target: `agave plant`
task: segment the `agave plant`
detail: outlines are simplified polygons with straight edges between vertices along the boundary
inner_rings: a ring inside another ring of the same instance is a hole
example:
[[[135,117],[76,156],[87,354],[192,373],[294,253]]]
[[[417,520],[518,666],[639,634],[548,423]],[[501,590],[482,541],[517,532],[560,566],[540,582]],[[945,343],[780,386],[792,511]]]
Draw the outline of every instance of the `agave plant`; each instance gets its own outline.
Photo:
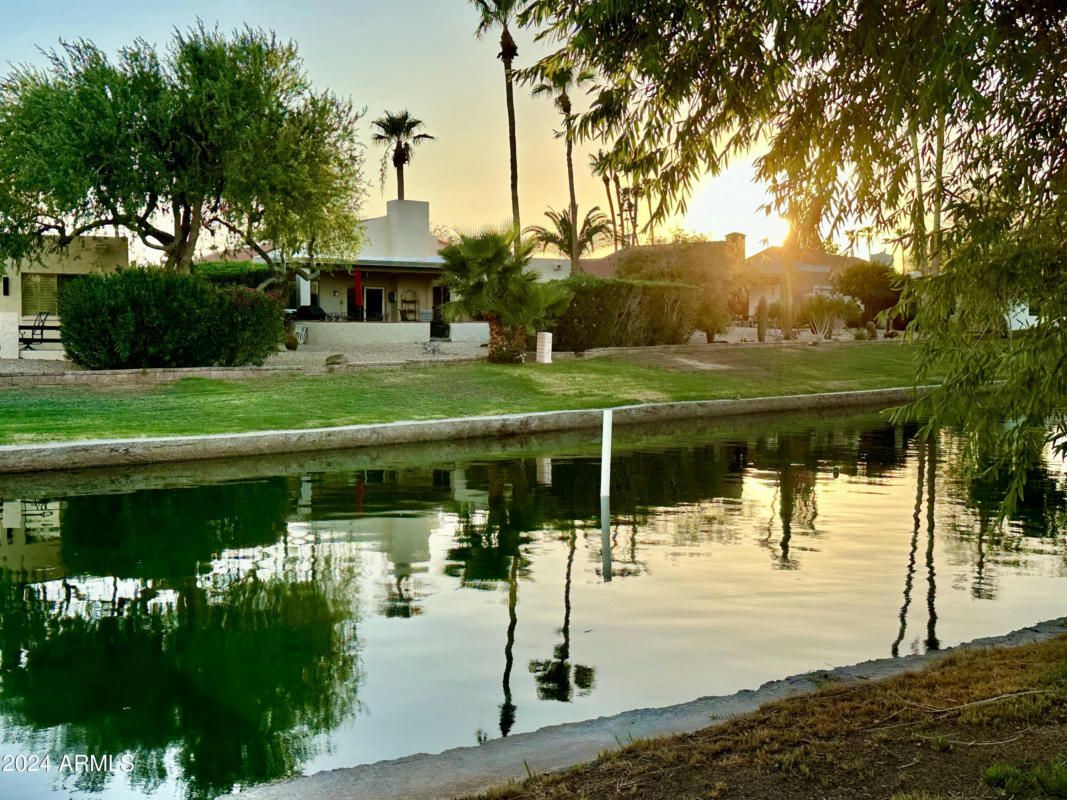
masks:
[[[526,337],[562,313],[570,303],[571,293],[561,282],[541,282],[536,272],[528,267],[535,246],[533,242],[519,242],[517,232],[510,228],[504,231],[490,230],[474,235],[461,234],[459,242],[443,248],[440,253],[444,260],[438,284],[447,287],[453,298],[441,308],[445,320],[454,321],[466,317],[484,319],[490,327],[489,360],[498,363],[522,362],[526,349]]]
[[[542,251],[551,247],[570,259],[573,265],[588,251],[595,250],[598,245],[609,241],[612,237],[612,223],[600,210],[597,205],[587,212],[576,235],[572,228],[570,214],[565,211],[557,211],[551,208],[544,213],[550,222],[550,226],[529,226],[525,232],[530,235]],[[572,251],[572,246],[576,247],[576,251]]]

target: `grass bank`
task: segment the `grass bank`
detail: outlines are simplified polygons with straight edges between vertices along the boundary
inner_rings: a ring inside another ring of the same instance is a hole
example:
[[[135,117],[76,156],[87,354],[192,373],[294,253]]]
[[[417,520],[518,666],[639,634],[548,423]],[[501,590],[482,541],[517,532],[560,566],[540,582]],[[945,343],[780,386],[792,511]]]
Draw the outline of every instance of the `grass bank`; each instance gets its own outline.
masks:
[[[956,653],[924,670],[882,681],[829,687],[816,694],[767,704],[757,712],[690,735],[641,741],[602,756],[597,762],[557,775],[537,777],[484,794],[480,800],[598,800],[625,797],[659,800],[686,798],[718,798],[722,800],[851,800],[859,797],[892,800],[956,800],[960,798],[1067,798],[1067,636],[1035,645]]]
[[[721,348],[708,346],[667,353],[661,351],[562,361],[549,365],[491,365],[486,363],[369,370],[328,375],[269,377],[239,381],[186,379],[173,384],[141,388],[29,387],[0,393],[0,445],[101,438],[226,433],[276,429],[296,429],[366,423],[600,407],[639,403],[751,397],[910,386],[915,363],[912,347],[883,343],[841,345]]]

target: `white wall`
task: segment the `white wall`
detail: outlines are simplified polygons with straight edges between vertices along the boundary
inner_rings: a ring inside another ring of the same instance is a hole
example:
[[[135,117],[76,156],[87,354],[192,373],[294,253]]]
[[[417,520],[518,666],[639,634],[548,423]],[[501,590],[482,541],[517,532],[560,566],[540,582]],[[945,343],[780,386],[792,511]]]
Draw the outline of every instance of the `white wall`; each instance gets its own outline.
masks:
[[[316,350],[325,349],[348,350],[368,345],[424,343],[430,340],[430,323],[405,322],[386,323],[364,322],[355,323],[343,322],[313,322],[297,321],[295,325],[306,325],[308,329],[307,346]],[[451,324],[451,341],[487,343],[489,339],[488,324],[484,322],[464,322]]]
[[[361,323],[335,322],[297,322],[296,325],[308,325],[307,347],[317,349],[332,348],[340,350],[351,349],[361,345],[418,343],[430,341],[430,323],[379,323],[367,322]]]
[[[387,202],[387,216],[364,220],[366,241],[358,256],[364,259],[384,258],[405,259],[423,259],[437,256],[437,252],[441,245],[430,232],[429,202],[404,200],[392,200]]]
[[[537,271],[540,276],[541,280],[546,281],[567,278],[570,274],[570,263],[568,259],[564,258],[556,258],[536,257],[531,260],[529,267]]]
[[[484,322],[458,322],[450,324],[450,339],[454,342],[469,342],[488,343],[489,339],[489,332],[488,323]]]

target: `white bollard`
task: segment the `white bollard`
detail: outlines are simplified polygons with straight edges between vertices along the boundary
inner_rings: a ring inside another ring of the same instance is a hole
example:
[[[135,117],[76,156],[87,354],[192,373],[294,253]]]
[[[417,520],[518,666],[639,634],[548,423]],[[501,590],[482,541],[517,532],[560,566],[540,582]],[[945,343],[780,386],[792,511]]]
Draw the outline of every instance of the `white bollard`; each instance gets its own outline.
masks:
[[[601,497],[606,497],[610,496],[610,470],[612,435],[612,409],[604,409],[603,414],[601,479],[600,484],[601,488],[600,493]]]
[[[536,337],[536,363],[547,364],[552,363],[552,334],[549,332],[537,332]]]
[[[552,486],[552,458],[538,458],[536,461],[536,479],[538,484]]]

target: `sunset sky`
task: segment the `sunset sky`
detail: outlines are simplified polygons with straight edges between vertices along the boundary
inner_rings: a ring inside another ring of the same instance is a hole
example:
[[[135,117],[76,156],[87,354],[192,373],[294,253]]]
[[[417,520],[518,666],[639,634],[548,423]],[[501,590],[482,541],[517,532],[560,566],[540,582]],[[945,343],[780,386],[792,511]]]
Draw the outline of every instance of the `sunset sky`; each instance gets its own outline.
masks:
[[[307,0],[299,3],[272,1],[154,3],[115,1],[105,6],[81,2],[25,3],[0,0],[4,24],[0,32],[0,60],[6,73],[11,64],[45,62],[38,49],[52,47],[61,39],[89,38],[110,53],[139,36],[162,47],[174,28],[191,26],[197,18],[229,30],[244,23],[270,29],[297,42],[308,73],[316,87],[326,87],[368,109],[360,134],[368,146],[366,178],[373,184],[365,208],[366,217],[383,214],[385,201],[395,196],[395,179],[391,174],[383,195],[378,183],[380,150],[371,146],[367,122],[385,110],[409,109],[438,140],[424,145],[406,171],[407,198],[430,201],[432,222],[448,226],[474,227],[502,222],[511,214],[503,69],[497,57],[498,37],[475,40],[476,13],[465,0],[392,0],[385,2]],[[542,222],[546,206],[566,207],[567,191],[563,141],[553,136],[560,120],[549,99],[532,99],[527,88],[516,90],[521,211],[524,225]],[[752,164],[738,161],[723,176],[705,179],[694,194],[687,214],[678,221],[684,227],[720,238],[731,230],[746,233],[749,255],[763,248],[762,239],[779,245],[787,226],[757,210],[767,197],[762,187],[752,183]],[[588,148],[579,147],[574,158],[580,213],[593,204],[607,211],[603,184],[588,173]],[[518,66],[528,65],[548,49],[533,42],[533,33],[516,31],[520,49]],[[586,98],[576,97],[578,108]]]

